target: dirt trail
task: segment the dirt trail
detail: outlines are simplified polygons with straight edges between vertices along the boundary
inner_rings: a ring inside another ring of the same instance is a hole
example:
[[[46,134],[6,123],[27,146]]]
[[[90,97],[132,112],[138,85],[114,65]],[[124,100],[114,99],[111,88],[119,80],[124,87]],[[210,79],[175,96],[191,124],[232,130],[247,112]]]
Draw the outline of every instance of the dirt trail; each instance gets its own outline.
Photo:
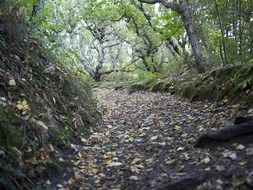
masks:
[[[72,160],[75,175],[63,184],[58,185],[60,188],[81,189],[102,189],[106,190],[111,189],[134,189],[138,190],[147,189],[180,189],[181,184],[176,184],[176,187],[171,183],[190,175],[199,178],[203,177],[206,173],[210,178],[197,187],[187,182],[196,180],[188,177],[183,183],[190,189],[210,189],[215,187],[217,189],[247,189],[244,185],[244,175],[246,175],[250,166],[250,159],[245,159],[246,148],[237,144],[233,144],[226,147],[218,147],[214,150],[193,148],[193,146],[198,136],[214,128],[222,127],[232,121],[231,116],[233,112],[232,108],[227,106],[215,108],[212,104],[203,102],[191,103],[185,99],[167,94],[158,93],[140,92],[129,95],[126,91],[115,91],[108,89],[97,89],[97,94],[99,105],[99,109],[103,114],[103,123],[95,128],[92,136],[87,139],[82,139],[86,146],[75,146],[76,150]],[[181,187],[182,190],[187,188]]]

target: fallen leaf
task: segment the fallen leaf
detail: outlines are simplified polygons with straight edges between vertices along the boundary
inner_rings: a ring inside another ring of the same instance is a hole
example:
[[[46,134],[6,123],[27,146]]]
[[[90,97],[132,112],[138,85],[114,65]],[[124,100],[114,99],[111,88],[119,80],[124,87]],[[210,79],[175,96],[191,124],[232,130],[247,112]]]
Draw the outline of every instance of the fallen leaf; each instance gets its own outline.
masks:
[[[36,119],[35,124],[39,127],[45,132],[49,131],[48,130],[48,126],[43,123],[42,121],[38,120],[37,121]]]
[[[233,159],[231,160],[236,160],[237,158],[237,154],[236,153],[232,151],[227,151],[227,150],[223,152],[223,157]]]
[[[153,137],[152,135],[151,140],[157,140],[158,139],[158,135],[154,136]]]
[[[172,165],[176,163],[176,159],[171,159],[173,160],[167,160],[165,163],[168,165]]]
[[[215,166],[215,169],[220,172],[225,170],[225,167],[220,165],[216,165],[218,166]]]
[[[22,156],[22,152],[16,147],[12,147],[12,150],[15,155],[19,158],[23,157]]]
[[[120,166],[123,164],[120,162],[112,162],[107,166],[111,167],[115,167]]]
[[[210,162],[210,158],[208,157],[207,157],[203,159],[202,158],[201,163],[206,164],[208,164]]]
[[[61,162],[65,162],[64,159],[60,157],[58,160]]]
[[[62,184],[58,184],[56,185],[58,188],[62,188],[64,186]]]
[[[180,151],[185,149],[183,147],[179,147],[175,150]]]
[[[87,143],[87,140],[86,139],[82,137],[81,140],[83,143]]]
[[[143,160],[138,158],[136,158],[130,163],[135,164],[139,164],[143,162]]]
[[[16,86],[16,83],[14,79],[10,79],[12,80],[9,80],[9,86]]]
[[[28,104],[26,100],[21,100],[23,101],[19,100],[17,103],[16,107],[19,109],[17,110],[26,111],[30,109]]]
[[[237,145],[236,148],[237,150],[241,150],[245,149],[245,146],[241,144]]]
[[[134,172],[139,173],[140,172],[143,167],[144,169],[144,166],[142,165],[132,165],[130,168],[131,171]]]
[[[175,130],[180,130],[181,128],[181,126],[177,125],[175,126]]]
[[[51,185],[51,184],[50,180],[47,180],[46,183],[47,185]]]
[[[91,171],[93,174],[97,174],[99,171],[99,167],[97,165],[93,165],[91,169]]]
[[[133,142],[135,140],[133,139],[135,138],[131,137],[127,139],[129,140],[127,141]]]
[[[129,178],[130,180],[134,180],[137,181],[139,179],[138,176],[130,176]]]

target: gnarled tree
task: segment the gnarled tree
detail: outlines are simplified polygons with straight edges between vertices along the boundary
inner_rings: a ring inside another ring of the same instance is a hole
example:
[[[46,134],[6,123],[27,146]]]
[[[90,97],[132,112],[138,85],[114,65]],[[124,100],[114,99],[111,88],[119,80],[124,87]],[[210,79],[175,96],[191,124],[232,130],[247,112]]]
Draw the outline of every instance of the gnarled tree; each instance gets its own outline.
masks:
[[[194,24],[191,13],[190,6],[187,0],[179,0],[179,3],[174,2],[170,2],[163,0],[138,0],[141,2],[150,4],[154,4],[158,3],[165,7],[166,8],[170,9],[176,12],[180,15],[182,20],[190,42],[194,56],[196,64],[195,66],[199,73],[204,73],[207,69],[206,63],[202,53],[201,48],[200,40],[197,34],[197,31]]]

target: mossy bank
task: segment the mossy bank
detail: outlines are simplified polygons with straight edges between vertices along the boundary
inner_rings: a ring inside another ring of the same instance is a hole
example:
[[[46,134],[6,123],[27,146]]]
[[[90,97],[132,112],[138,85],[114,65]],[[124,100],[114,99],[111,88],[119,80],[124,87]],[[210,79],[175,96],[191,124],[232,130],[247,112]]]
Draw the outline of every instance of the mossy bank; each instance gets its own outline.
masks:
[[[88,135],[92,126],[98,121],[100,117],[96,110],[96,104],[93,98],[92,92],[83,74],[77,74],[58,65],[58,60],[49,54],[43,53],[47,51],[42,46],[38,40],[29,38],[29,33],[25,30],[20,31],[21,28],[25,29],[25,24],[13,17],[19,10],[13,7],[9,9],[1,2],[0,19],[0,104],[0,189],[32,189],[40,187],[38,178],[47,179],[49,171],[56,173],[63,170],[67,164],[64,160],[64,155],[61,151],[66,151],[71,147],[71,143],[80,141],[83,136]]]
[[[155,78],[139,82],[132,83],[128,86],[130,94],[135,91],[144,90],[155,92],[159,91],[162,92],[168,92],[173,93],[180,94],[187,98],[191,100],[205,100],[221,102],[223,101],[227,102],[238,103],[246,107],[253,107],[253,59],[247,63],[241,65],[227,66],[219,69],[215,69],[203,75],[180,77],[174,79],[168,78],[165,79]]]

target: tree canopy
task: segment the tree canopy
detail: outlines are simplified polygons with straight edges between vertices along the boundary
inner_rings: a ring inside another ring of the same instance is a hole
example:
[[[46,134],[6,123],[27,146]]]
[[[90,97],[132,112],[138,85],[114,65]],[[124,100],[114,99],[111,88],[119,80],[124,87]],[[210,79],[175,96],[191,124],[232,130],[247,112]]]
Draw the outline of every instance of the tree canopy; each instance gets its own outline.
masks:
[[[24,0],[16,2],[22,8],[26,8],[26,17],[33,26],[32,33],[42,38],[45,45],[51,51],[63,58],[64,62],[71,64],[75,64],[77,68],[85,70],[90,76],[96,80],[101,80],[101,77],[105,74],[122,71],[139,70],[155,73],[164,73],[173,75],[176,67],[186,70],[190,69],[201,73],[216,67],[233,64],[240,64],[252,59],[252,45],[253,41],[252,36],[252,0],[243,1],[235,0],[225,0],[212,2],[208,1],[187,1],[183,0],[177,1],[153,0],[107,0],[103,1],[97,0],[88,1],[80,0],[59,0],[55,1],[49,0],[45,1],[41,0]]]

